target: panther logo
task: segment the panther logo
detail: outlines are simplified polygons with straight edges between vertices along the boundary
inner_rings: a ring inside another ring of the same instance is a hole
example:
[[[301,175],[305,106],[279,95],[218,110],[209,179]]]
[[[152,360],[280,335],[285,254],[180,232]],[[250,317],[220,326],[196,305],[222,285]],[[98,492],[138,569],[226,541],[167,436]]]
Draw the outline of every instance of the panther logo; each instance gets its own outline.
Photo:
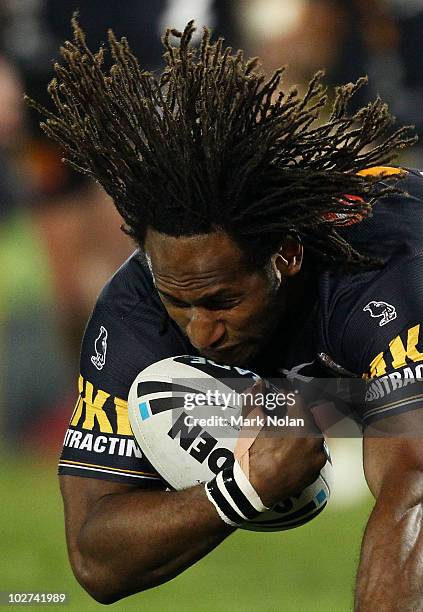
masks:
[[[99,334],[95,341],[95,345],[94,346],[96,354],[91,357],[91,361],[98,370],[100,370],[104,367],[106,359],[108,333],[105,327],[101,326]]]
[[[394,306],[382,301],[370,301],[363,309],[364,312],[369,312],[372,318],[380,318],[379,326],[382,326],[397,318],[397,314],[396,310]]]

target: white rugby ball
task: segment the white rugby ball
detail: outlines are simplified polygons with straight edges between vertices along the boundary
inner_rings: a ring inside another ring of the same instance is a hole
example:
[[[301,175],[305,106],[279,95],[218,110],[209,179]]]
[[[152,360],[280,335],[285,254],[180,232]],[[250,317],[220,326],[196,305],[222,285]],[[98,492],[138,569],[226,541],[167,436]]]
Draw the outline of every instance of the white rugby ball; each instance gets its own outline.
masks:
[[[259,377],[249,370],[215,363],[202,357],[185,355],[164,359],[149,366],[138,375],[131,386],[128,398],[128,413],[132,430],[141,450],[163,479],[176,491],[211,480],[215,475],[234,461],[233,453],[242,427],[236,424],[238,417],[242,416],[242,404],[239,400],[239,394],[248,390]],[[329,452],[325,443],[328,459],[316,481],[302,491],[300,495],[283,500],[254,520],[243,523],[240,528],[257,531],[276,531],[290,529],[307,523],[321,512],[327,504],[330,495],[331,463]],[[222,407],[223,396],[226,408]]]

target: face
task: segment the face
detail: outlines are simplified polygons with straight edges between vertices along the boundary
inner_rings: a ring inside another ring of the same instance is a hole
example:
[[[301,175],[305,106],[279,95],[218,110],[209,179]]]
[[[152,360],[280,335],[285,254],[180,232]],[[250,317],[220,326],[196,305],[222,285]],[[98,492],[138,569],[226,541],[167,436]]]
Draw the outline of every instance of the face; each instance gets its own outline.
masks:
[[[245,365],[265,346],[279,322],[283,305],[284,287],[287,278],[297,273],[301,265],[301,247],[296,243],[287,243],[273,257],[264,271],[250,271],[245,265],[243,253],[228,235],[220,232],[189,237],[174,238],[148,229],[144,246],[159,295],[169,315],[202,355],[217,362],[240,366]]]

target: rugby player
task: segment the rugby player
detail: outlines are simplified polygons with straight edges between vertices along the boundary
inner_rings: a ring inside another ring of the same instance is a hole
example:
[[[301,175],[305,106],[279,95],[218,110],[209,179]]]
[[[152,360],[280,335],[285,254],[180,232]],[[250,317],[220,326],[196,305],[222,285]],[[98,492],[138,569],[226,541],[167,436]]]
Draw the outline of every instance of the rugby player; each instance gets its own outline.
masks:
[[[138,249],[103,289],[86,329],[82,350],[79,398],[66,436],[59,469],[65,508],[69,556],[77,579],[97,601],[109,603],[169,580],[216,547],[234,528],[223,521],[201,486],[171,492],[136,446],[128,423],[126,399],[130,385],[140,370],[161,358],[183,354],[203,355],[217,362],[250,367],[264,377],[294,372],[311,377],[340,376],[382,380],[376,402],[362,402],[356,413],[364,432],[364,470],[376,501],[364,535],[356,589],[356,609],[362,612],[423,610],[422,513],[423,485],[423,448],[419,438],[394,434],[419,425],[423,398],[408,381],[415,380],[423,357],[422,309],[423,303],[423,177],[420,171],[389,166],[396,152],[414,140],[405,127],[392,131],[392,118],[384,102],[377,100],[350,116],[347,103],[364,81],[339,87],[329,113],[315,121],[327,107],[320,73],[313,78],[304,97],[293,90],[280,94],[281,68],[267,81],[257,60],[245,61],[241,52],[234,55],[205,31],[198,51],[191,46],[192,22],[183,33],[168,31],[164,38],[166,67],[159,78],[141,70],[126,41],[108,35],[114,65],[108,73],[102,65],[104,50],[91,54],[79,25],[74,19],[74,41],[65,43],[50,91],[58,113],[48,113],[44,130],[64,147],[69,164],[97,180],[112,197]],[[321,439],[258,437],[250,450],[250,482],[266,507],[314,481],[325,461]],[[389,435],[365,436],[371,427]],[[172,46],[171,35],[180,40]]]

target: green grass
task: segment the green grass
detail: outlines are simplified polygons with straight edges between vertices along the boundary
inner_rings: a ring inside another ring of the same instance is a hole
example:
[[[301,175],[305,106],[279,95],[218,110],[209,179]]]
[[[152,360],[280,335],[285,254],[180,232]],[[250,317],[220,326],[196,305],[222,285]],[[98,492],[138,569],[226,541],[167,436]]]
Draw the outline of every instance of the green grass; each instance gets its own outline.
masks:
[[[202,612],[277,612],[346,612],[352,609],[352,592],[361,536],[370,506],[370,501],[352,509],[342,510],[329,508],[310,524],[288,532],[261,534],[238,531],[210,555],[170,583],[112,605],[110,609],[182,612],[192,610]],[[67,592],[70,596],[70,606],[25,606],[25,609],[66,609],[86,611],[103,608],[88,597],[75,581],[69,567],[65,551],[62,509],[55,473],[55,462],[42,465],[28,457],[15,464],[2,461],[2,499],[0,518],[3,532],[0,575],[0,590],[25,592],[34,591]]]

